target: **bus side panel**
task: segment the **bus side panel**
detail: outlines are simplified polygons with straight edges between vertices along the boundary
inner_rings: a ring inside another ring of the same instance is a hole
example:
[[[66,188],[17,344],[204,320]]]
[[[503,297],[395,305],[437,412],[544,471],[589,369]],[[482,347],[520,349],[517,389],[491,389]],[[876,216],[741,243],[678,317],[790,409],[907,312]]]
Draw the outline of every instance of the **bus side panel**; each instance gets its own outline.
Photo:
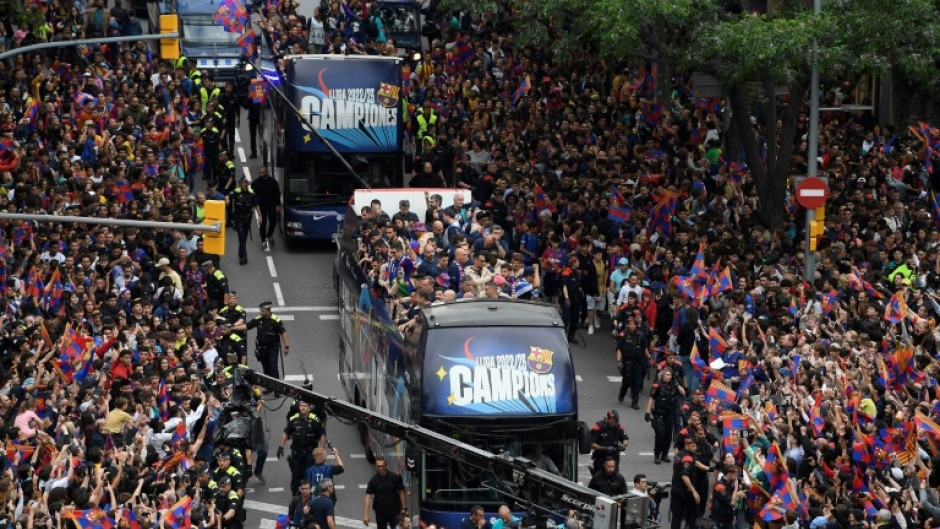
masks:
[[[331,240],[337,233],[345,216],[346,205],[324,205],[323,206],[297,207],[288,206],[284,208],[284,225],[285,235],[288,239]]]

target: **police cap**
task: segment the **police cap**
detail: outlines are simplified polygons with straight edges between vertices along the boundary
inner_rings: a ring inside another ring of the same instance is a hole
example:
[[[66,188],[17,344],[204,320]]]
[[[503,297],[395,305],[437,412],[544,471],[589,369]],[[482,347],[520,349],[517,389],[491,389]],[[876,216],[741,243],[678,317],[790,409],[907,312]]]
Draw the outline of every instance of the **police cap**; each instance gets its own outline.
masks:
[[[272,305],[272,302],[268,301],[266,301],[259,304],[259,309],[271,309]]]
[[[224,476],[219,479],[218,484],[220,486],[231,485],[231,480],[229,476]]]

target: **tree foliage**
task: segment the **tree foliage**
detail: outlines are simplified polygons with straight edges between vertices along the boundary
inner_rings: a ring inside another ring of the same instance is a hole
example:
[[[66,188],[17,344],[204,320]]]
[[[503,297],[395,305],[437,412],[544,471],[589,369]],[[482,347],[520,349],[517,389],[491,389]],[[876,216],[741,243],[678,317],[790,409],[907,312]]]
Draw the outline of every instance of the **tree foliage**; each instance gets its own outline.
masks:
[[[751,130],[749,120],[755,105],[764,105],[762,136],[740,134],[762,203],[762,220],[773,228],[782,224],[785,195],[799,114],[808,95],[811,65],[815,58],[824,76],[847,79],[864,73],[879,74],[889,71],[928,90],[940,87],[940,9],[936,0],[822,0],[822,12],[816,17],[811,1],[768,0],[768,12],[760,13],[746,0],[507,0],[445,0],[445,7],[498,16],[512,15],[517,45],[542,45],[561,56],[589,42],[599,53],[615,61],[633,56],[668,65],[677,73],[707,72],[719,80],[732,108],[736,131]],[[792,97],[782,106],[774,94],[777,87],[787,87]],[[778,145],[766,144],[767,138],[782,138]],[[765,143],[767,158],[760,157],[761,141]]]

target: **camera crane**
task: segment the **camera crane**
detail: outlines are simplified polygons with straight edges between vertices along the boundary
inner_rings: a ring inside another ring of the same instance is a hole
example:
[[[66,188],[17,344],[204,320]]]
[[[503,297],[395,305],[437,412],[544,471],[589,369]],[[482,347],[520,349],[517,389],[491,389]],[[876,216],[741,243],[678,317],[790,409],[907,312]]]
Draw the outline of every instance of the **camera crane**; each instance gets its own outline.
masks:
[[[648,498],[632,494],[618,501],[588,488],[536,468],[535,463],[525,458],[496,455],[425,428],[386,417],[339,399],[322,395],[242,367],[236,374],[236,387],[242,381],[310,404],[325,411],[327,415],[364,424],[371,428],[405,441],[413,448],[453,459],[492,473],[498,482],[497,488],[543,520],[549,514],[565,516],[573,510],[585,529],[618,529],[621,505],[627,507],[627,520],[635,520],[630,527],[647,527]]]

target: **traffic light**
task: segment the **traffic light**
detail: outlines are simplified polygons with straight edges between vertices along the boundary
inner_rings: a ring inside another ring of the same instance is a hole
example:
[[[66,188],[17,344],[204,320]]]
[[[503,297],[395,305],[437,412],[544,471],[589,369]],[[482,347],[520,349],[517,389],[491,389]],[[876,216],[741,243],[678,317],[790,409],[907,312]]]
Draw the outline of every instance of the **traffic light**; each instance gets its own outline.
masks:
[[[221,200],[205,200],[203,225],[211,225],[219,222],[220,229],[219,233],[208,231],[203,232],[204,250],[205,252],[222,256],[225,252],[226,203]]]
[[[820,237],[825,233],[825,206],[815,208],[815,220],[811,221],[809,226],[810,244],[810,250],[815,251],[817,247],[818,239]]]
[[[175,60],[179,58],[181,54],[180,39],[178,38],[165,38],[160,40],[160,58],[167,59]],[[179,33],[179,19],[178,15],[172,14],[167,15],[160,15],[159,20],[159,29],[161,34],[172,33]]]

